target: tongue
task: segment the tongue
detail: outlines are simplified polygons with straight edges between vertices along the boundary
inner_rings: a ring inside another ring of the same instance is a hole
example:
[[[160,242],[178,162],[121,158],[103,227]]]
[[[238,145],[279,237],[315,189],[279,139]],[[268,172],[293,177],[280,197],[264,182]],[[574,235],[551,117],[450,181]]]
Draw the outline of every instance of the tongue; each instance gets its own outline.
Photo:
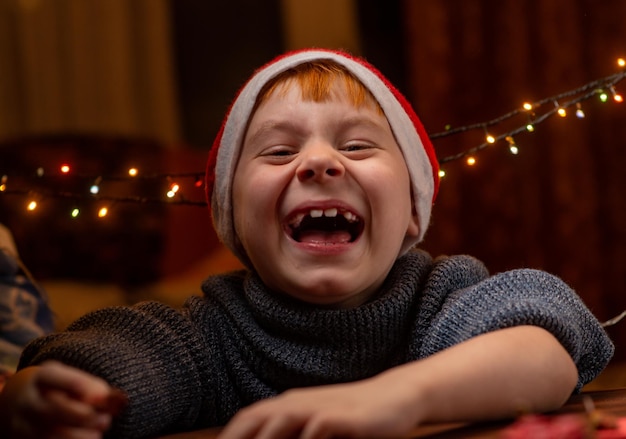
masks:
[[[338,244],[341,243],[346,243],[350,242],[351,238],[350,232],[342,231],[336,231],[328,232],[316,230],[308,230],[310,231],[305,231],[300,234],[299,239],[300,242],[313,243]]]

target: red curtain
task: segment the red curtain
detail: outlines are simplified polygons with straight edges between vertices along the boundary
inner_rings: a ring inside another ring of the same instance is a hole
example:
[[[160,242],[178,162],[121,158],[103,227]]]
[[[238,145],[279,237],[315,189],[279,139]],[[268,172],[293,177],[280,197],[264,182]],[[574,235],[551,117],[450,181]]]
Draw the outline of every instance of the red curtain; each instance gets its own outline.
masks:
[[[469,253],[481,258],[493,272],[522,266],[543,269],[560,276],[575,289],[600,320],[606,320],[626,310],[626,204],[624,195],[626,171],[626,103],[602,102],[594,97],[581,103],[584,119],[575,118],[573,108],[565,118],[554,116],[537,126],[534,133],[522,133],[514,137],[520,153],[513,156],[504,141],[488,147],[476,154],[477,164],[469,167],[462,158],[447,163],[431,226],[423,246],[434,254]],[[405,0],[409,94],[429,133],[444,131],[445,124],[455,127],[487,121],[520,107],[525,100],[535,102],[620,71],[616,61],[619,56],[626,56],[626,3],[622,0],[524,0],[451,1],[447,0]],[[483,142],[486,130],[478,130],[434,141],[440,157],[464,151]],[[626,324],[625,320],[608,330],[617,344],[616,359],[626,360]],[[503,124],[488,128],[490,133],[498,135],[512,128]],[[626,94],[625,81],[615,87]],[[560,105],[558,101],[546,105]]]

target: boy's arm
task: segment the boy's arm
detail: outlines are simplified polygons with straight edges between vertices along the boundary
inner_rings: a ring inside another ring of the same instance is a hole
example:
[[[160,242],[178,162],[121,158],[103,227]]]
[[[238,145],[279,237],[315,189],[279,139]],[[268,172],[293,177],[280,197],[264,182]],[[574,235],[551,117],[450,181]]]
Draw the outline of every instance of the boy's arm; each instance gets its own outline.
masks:
[[[288,391],[278,397],[252,405],[235,416],[223,432],[223,438],[258,438],[281,437],[301,431],[303,439],[336,436],[389,436],[406,434],[419,424],[435,422],[475,421],[511,417],[522,411],[547,411],[560,407],[571,394],[577,382],[577,369],[568,353],[552,335],[542,328],[531,326],[519,326],[483,334],[424,359],[396,367],[367,380],[352,383]]]

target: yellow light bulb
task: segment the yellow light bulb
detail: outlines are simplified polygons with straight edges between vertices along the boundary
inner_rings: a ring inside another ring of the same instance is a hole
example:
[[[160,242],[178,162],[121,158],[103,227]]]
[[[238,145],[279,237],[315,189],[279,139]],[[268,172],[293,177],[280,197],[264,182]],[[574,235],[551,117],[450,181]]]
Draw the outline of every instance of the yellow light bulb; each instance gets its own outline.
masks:
[[[526,101],[523,105],[523,109],[527,111],[529,111],[533,109],[533,105],[531,103],[527,102]]]
[[[30,211],[34,211],[37,207],[37,202],[33,200],[28,203],[27,208]]]
[[[64,173],[69,173],[70,171],[70,166],[66,164],[63,164],[60,168],[61,172]]]
[[[487,134],[486,139],[487,143],[494,144],[496,140],[495,137],[489,134]]]
[[[567,113],[565,109],[563,108],[559,108],[557,111],[558,115],[561,117],[566,117]]]
[[[133,177],[137,176],[138,174],[138,169],[136,168],[131,168],[128,170],[128,174]]]
[[[80,210],[78,208],[74,208],[71,213],[71,216],[74,218],[78,217],[80,213]]]
[[[102,218],[106,216],[107,216],[108,212],[108,208],[107,207],[103,207],[99,209],[98,213],[98,217]]]
[[[618,66],[621,67],[625,67],[626,65],[626,60],[623,58],[618,58],[617,61]]]
[[[476,164],[476,158],[471,156],[467,158],[466,163],[470,166],[472,166]]]
[[[438,172],[438,176],[441,178],[445,177],[446,174],[444,170],[440,169]]]

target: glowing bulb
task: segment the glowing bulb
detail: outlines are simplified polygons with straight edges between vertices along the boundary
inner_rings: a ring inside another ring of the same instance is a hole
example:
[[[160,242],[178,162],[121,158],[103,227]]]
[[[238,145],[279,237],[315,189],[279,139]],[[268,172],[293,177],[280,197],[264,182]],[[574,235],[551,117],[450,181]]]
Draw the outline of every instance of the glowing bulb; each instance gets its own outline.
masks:
[[[562,108],[558,108],[557,112],[560,117],[566,117],[567,113],[565,109],[561,107]]]
[[[438,172],[439,179],[440,178],[446,177],[445,176],[446,174],[444,170],[440,169]]]
[[[61,172],[66,174],[70,172],[70,166],[66,164],[63,164],[60,168]]]
[[[617,61],[618,66],[621,67],[625,67],[626,65],[626,60],[623,58],[618,58]]]
[[[488,134],[486,136],[486,141],[491,144],[495,143],[496,139],[492,135]]]
[[[533,105],[531,103],[525,102],[523,105],[523,109],[527,111],[529,111],[533,109]]]
[[[27,208],[30,211],[34,211],[37,207],[37,202],[33,200],[28,203]]]
[[[98,217],[102,218],[106,216],[107,216],[108,212],[108,208],[107,207],[103,207],[99,209],[98,213]]]
[[[529,123],[529,124],[526,125],[526,130],[529,132],[534,132],[535,128],[534,129],[534,125]]]
[[[179,191],[180,187],[177,183],[173,183],[170,187],[169,191],[165,194],[169,198],[173,198],[176,194]]]
[[[78,217],[80,213],[80,210],[78,208],[74,208],[71,212],[71,216],[74,218]]]
[[[504,139],[509,143],[509,149],[511,153],[515,155],[518,154],[519,150],[517,146],[513,137],[512,136],[508,136]]]
[[[608,96],[606,92],[602,91],[601,93],[600,91],[599,97],[600,101],[604,103],[607,102],[608,98]]]
[[[575,114],[576,114],[576,117],[581,119],[585,117],[585,114],[581,107],[580,103],[577,103],[576,107],[577,107]]]
[[[472,166],[476,164],[476,158],[471,156],[467,158],[466,163],[470,166]]]
[[[138,175],[138,169],[136,168],[131,168],[128,170],[128,174],[132,177],[134,177]]]
[[[44,174],[44,169],[41,167],[39,167],[38,169],[37,167],[36,174],[38,177],[42,177]]]
[[[1,185],[0,183],[0,192],[2,192],[6,191],[6,184],[2,183]]]
[[[95,195],[99,193],[99,186],[96,184],[95,184],[90,187],[90,193]]]

